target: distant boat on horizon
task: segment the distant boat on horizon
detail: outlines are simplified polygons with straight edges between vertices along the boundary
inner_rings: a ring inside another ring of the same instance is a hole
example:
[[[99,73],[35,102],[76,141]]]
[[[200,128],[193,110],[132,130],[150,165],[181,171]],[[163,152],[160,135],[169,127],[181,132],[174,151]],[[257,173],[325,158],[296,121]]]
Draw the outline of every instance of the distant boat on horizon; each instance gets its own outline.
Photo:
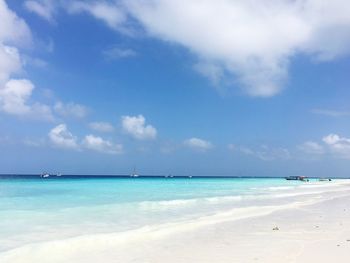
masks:
[[[135,167],[131,175],[129,176],[132,177],[134,178],[139,176],[137,173]]]
[[[305,176],[289,176],[284,179],[288,180],[292,180],[307,181],[308,183],[309,179]]]
[[[50,174],[46,172],[44,172],[39,176],[42,178],[46,178],[50,177]]]

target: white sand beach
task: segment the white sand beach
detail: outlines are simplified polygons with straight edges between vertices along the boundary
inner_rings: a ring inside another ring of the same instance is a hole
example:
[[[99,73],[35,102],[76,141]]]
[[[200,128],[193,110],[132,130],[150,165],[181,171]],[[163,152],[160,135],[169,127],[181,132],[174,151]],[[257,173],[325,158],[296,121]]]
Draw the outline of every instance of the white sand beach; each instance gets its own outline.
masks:
[[[330,262],[345,263],[350,262],[350,183],[345,181],[338,186],[327,187],[312,194],[292,196],[288,203],[253,207],[241,210],[237,209],[214,215],[193,220],[147,227],[125,233],[113,233],[81,236],[68,239],[40,243],[33,243],[0,254],[0,259],[2,263],[42,262],[46,263],[71,262],[111,262],[170,263],[208,262],[266,262],[270,263],[291,262],[299,263],[322,262]]]
[[[341,263],[350,263],[350,189],[342,194],[344,196],[338,197],[338,193],[327,194],[327,200],[316,204],[282,210],[268,215],[217,224],[158,240],[152,240],[140,246],[136,244],[122,253],[114,262],[171,262],[175,263],[202,262],[241,262],[255,262],[278,263],[284,262],[307,263],[315,262],[322,263],[336,262]],[[276,226],[280,230],[273,230]]]

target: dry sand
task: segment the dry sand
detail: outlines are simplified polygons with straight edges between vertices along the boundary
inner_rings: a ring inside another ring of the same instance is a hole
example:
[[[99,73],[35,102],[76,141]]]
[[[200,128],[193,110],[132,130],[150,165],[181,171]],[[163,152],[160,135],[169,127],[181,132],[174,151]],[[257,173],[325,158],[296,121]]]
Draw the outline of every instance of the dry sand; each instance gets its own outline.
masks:
[[[269,215],[219,224],[179,234],[175,234],[159,240],[151,240],[141,245],[136,244],[132,247],[126,248],[115,255],[115,262],[148,262],[152,263],[161,262],[185,263],[194,262],[237,262],[241,263],[250,262],[282,263],[291,262],[304,263],[323,262],[350,263],[350,190],[348,195],[336,198],[313,205],[275,212]],[[276,226],[280,230],[273,230]]]

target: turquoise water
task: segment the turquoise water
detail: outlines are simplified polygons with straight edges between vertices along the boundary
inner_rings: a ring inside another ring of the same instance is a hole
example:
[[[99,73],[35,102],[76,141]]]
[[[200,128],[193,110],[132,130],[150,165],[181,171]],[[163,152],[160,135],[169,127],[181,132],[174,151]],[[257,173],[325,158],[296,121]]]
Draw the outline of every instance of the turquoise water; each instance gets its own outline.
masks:
[[[58,179],[0,179],[0,252],[15,248],[35,242],[41,242],[93,234],[122,232],[130,230],[172,222],[190,220],[216,214],[229,209],[287,202],[290,195],[306,193],[308,191],[315,191],[315,187],[322,186],[315,182],[307,184],[296,181],[287,181],[283,179],[264,179],[212,178],[208,179],[188,178],[177,179],[173,178],[143,178],[67,179],[63,177]]]

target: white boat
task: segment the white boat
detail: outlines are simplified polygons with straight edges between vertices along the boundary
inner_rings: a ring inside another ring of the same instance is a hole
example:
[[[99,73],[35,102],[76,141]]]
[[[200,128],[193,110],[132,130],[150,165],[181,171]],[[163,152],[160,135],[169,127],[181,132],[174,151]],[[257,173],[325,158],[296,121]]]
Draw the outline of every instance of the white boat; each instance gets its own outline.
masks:
[[[50,174],[46,172],[43,173],[39,176],[42,178],[46,178],[50,177]]]
[[[136,173],[136,169],[134,167],[133,173],[129,176],[132,177],[134,178],[140,176]]]

